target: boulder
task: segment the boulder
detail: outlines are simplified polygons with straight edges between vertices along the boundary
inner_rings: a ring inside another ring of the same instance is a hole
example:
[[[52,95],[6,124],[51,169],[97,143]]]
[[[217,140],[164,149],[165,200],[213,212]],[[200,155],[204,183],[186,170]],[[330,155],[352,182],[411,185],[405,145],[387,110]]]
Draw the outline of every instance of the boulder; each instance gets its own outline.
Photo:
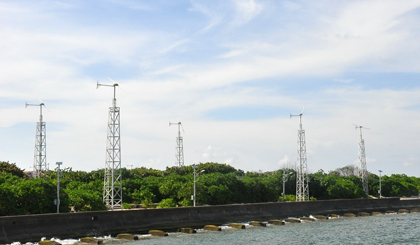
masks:
[[[352,213],[346,213],[342,216],[347,217],[356,217],[356,215]]]
[[[153,236],[168,236],[168,233],[165,232],[160,230],[150,230],[149,233],[150,234]]]
[[[285,222],[281,220],[269,220],[268,222],[269,224],[278,225],[285,225]]]
[[[266,223],[261,222],[257,221],[252,221],[248,224],[254,226],[259,226],[266,227]]]
[[[307,217],[300,217],[300,220],[305,221],[316,221],[316,219],[315,218]]]
[[[85,238],[80,238],[80,242],[84,243],[95,244],[102,244],[103,242],[103,240],[98,239],[91,237],[83,237]]]
[[[116,238],[117,239],[132,240],[138,240],[138,236],[131,234],[118,234]]]
[[[329,217],[322,215],[314,215],[313,217],[317,219],[326,219]]]
[[[37,244],[42,245],[61,245],[61,244],[55,241],[49,240],[45,240],[41,241]]]
[[[214,225],[207,225],[202,229],[210,231],[220,231],[223,230],[219,227]]]
[[[184,233],[188,233],[191,234],[196,233],[196,230],[191,228],[180,228],[179,227],[178,232]]]
[[[362,217],[366,216],[370,216],[370,214],[366,212],[360,212],[356,215],[358,216],[362,216]]]
[[[231,223],[227,226],[234,228],[241,229],[245,229],[245,225],[243,224],[235,223]]]
[[[284,220],[286,221],[284,222],[295,223],[301,223],[301,220],[296,218],[288,218]]]

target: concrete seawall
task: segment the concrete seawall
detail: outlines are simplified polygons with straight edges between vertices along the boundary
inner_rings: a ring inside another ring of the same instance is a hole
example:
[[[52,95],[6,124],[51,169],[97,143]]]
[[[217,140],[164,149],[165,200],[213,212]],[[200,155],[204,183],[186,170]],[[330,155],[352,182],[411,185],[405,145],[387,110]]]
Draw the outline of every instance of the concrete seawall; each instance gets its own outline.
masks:
[[[137,210],[89,212],[14,216],[6,216],[0,217],[0,244],[15,242],[40,241],[41,237],[56,237],[61,238],[106,235],[121,233],[145,233],[151,229],[171,230],[181,227],[203,227],[208,224],[220,225],[225,223],[255,220],[264,220],[284,218],[291,216],[306,216],[320,214],[334,214],[381,211],[390,210],[420,208],[420,199],[401,200],[397,198],[386,198],[382,199],[356,199],[301,202],[247,204],[207,206],[175,208]]]

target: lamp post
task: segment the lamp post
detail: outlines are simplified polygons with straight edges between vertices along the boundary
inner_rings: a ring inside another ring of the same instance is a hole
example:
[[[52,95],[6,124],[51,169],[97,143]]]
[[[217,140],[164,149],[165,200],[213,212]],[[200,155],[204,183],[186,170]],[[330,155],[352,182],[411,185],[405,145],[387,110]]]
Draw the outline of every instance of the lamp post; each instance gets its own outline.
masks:
[[[196,169],[199,168],[195,165],[191,166],[194,168],[194,186],[193,190],[194,188],[193,193],[193,205],[195,208],[196,204],[196,182],[197,178],[196,177],[197,174]],[[204,172],[206,170],[201,170],[200,173]]]
[[[61,162],[56,162],[57,166],[58,164],[57,177],[57,202],[56,200],[57,208],[57,213],[59,213],[60,197],[59,198],[60,190],[60,165],[63,163]]]
[[[284,167],[283,169],[283,191],[282,193],[283,201],[285,201],[285,184],[289,175],[293,173],[291,173],[285,174],[286,169]]]
[[[383,197],[381,195],[381,176],[382,170],[379,170],[379,198]]]

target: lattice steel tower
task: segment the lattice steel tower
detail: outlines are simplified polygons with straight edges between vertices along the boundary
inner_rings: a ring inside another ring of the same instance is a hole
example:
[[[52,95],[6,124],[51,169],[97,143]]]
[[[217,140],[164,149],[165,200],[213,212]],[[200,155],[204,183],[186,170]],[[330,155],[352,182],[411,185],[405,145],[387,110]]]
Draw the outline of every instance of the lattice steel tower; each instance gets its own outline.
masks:
[[[110,79],[115,84],[109,85],[101,84],[97,83],[97,89],[101,86],[106,86],[114,88],[114,96],[112,102],[112,107],[109,107],[108,127],[107,136],[106,157],[104,179],[104,185],[103,200],[105,204],[109,209],[114,210],[115,208],[122,209],[122,188],[121,165],[120,126],[120,108],[116,106],[116,87],[119,85]]]
[[[31,104],[25,103],[25,108],[28,106],[39,106],[40,108],[40,113],[39,122],[37,122],[36,131],[35,151],[34,154],[34,166],[33,164],[34,177],[38,178],[47,176],[46,175],[47,168],[46,153],[46,123],[43,121],[42,110],[43,105],[45,107],[44,102],[40,101],[42,103],[38,104]]]
[[[290,115],[290,119],[294,116],[299,116],[299,120],[300,128],[298,131],[298,159],[296,169],[296,201],[308,201],[309,199],[308,175],[307,170],[306,146],[305,137],[305,130],[302,129],[302,117],[304,110],[298,115]]]
[[[366,192],[366,195],[369,195],[368,184],[368,173],[366,163],[365,147],[364,140],[362,137],[362,127],[363,129],[367,129],[369,130],[370,129],[362,126],[355,125],[356,129],[360,129],[360,136],[358,144],[358,158],[359,162],[358,169],[358,176],[361,178],[364,191]]]
[[[183,167],[184,165],[184,161],[183,142],[183,136],[182,138],[180,131],[182,127],[183,132],[184,130],[181,123],[182,122],[174,123],[169,122],[169,126],[174,125],[178,125],[178,137],[176,137],[176,151],[175,158],[176,156],[176,161],[175,165],[179,167]]]

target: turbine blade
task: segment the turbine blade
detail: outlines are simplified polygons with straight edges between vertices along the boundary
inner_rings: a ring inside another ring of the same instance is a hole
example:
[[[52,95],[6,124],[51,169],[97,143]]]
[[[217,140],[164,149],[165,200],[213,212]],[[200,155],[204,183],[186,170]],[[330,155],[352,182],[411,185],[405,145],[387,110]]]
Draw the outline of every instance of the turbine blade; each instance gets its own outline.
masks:
[[[43,102],[37,95],[37,99],[41,102],[39,103],[43,104]]]
[[[41,106],[45,106],[43,107],[49,112],[51,111],[46,107],[44,103],[43,102]]]
[[[185,133],[184,129],[181,122],[180,121],[180,125],[184,133]]]
[[[121,90],[126,91],[126,90],[121,87],[122,86],[118,84],[118,86]]]
[[[304,112],[305,107],[304,105],[301,113],[302,115]]]
[[[43,105],[45,109],[49,112],[51,111],[46,107],[44,102],[38,97],[36,98],[40,101],[40,105],[38,105],[42,107]]]

